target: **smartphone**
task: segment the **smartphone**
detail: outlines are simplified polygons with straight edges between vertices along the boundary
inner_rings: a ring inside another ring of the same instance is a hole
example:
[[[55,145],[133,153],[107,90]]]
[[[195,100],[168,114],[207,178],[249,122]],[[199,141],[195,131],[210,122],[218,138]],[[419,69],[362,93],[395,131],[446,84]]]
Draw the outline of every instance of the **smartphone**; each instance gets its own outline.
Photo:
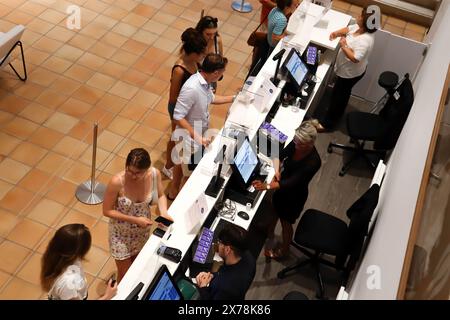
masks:
[[[161,216],[158,216],[155,220],[155,222],[162,223],[163,225],[167,227],[171,225],[174,222]]]
[[[161,238],[164,236],[165,232],[165,231],[159,228],[156,228],[153,232],[153,234]]]

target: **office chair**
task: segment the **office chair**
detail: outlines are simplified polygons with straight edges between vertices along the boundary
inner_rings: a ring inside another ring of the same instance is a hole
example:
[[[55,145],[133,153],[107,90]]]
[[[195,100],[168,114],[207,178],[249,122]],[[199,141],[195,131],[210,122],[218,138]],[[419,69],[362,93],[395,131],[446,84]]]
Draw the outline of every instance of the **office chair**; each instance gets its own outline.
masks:
[[[351,141],[355,146],[349,146],[331,142],[328,146],[327,150],[330,154],[334,148],[338,148],[354,152],[349,161],[344,164],[338,175],[344,176],[354,161],[358,158],[363,157],[372,168],[376,168],[379,159],[373,160],[369,157],[369,154],[376,154],[380,159],[384,159],[388,151],[394,148],[397,140],[406,121],[414,100],[414,95],[412,86],[408,73],[405,76],[399,85],[393,90],[388,91],[389,96],[385,105],[378,114],[363,112],[352,112],[348,113],[346,118],[348,135]],[[374,142],[374,149],[365,149],[365,144],[369,141]]]
[[[349,226],[340,219],[328,214],[315,209],[309,209],[304,213],[299,222],[296,229],[292,245],[306,255],[309,259],[283,269],[276,275],[281,279],[285,278],[288,272],[299,269],[306,265],[311,264],[315,271],[319,290],[316,296],[320,299],[324,299],[325,293],[324,286],[320,269],[320,265],[323,264],[334,268],[342,272],[342,285],[345,285],[349,275],[355,266],[359,258],[372,214],[378,203],[379,185],[373,184],[347,211],[347,215],[350,220]],[[336,260],[333,262],[322,257],[324,254],[334,256]]]

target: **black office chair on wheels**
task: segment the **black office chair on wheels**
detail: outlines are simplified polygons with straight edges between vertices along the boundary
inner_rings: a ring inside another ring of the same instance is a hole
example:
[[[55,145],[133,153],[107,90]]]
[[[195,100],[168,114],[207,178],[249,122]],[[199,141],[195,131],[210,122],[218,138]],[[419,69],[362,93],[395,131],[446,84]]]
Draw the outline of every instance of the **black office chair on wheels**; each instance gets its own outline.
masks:
[[[342,285],[345,286],[349,275],[355,266],[359,258],[365,237],[368,231],[368,226],[374,210],[378,204],[379,185],[373,184],[347,211],[347,215],[350,220],[349,226],[340,219],[315,209],[309,209],[304,213],[299,222],[296,229],[294,238],[291,244],[298,249],[308,257],[308,259],[297,264],[283,269],[277,275],[279,279],[285,278],[288,272],[299,269],[310,263],[314,267],[319,288],[317,296],[320,299],[324,298],[325,293],[324,286],[320,270],[320,265],[323,264],[334,268],[342,272]],[[335,262],[323,258],[323,254],[334,256]]]
[[[378,114],[363,112],[350,112],[347,116],[347,129],[350,141],[355,146],[349,146],[331,142],[328,146],[328,153],[332,152],[333,148],[339,148],[353,152],[352,157],[343,166],[339,174],[341,176],[345,175],[353,162],[358,158],[362,157],[375,169],[379,159],[384,159],[388,151],[393,149],[405,123],[414,100],[414,95],[412,85],[407,73],[403,79],[395,88],[392,87],[396,80],[392,72],[382,79],[386,72],[380,76],[379,84],[387,90],[388,99],[384,106]],[[366,142],[374,142],[374,149],[365,149]],[[369,158],[370,153],[378,156],[376,160]]]

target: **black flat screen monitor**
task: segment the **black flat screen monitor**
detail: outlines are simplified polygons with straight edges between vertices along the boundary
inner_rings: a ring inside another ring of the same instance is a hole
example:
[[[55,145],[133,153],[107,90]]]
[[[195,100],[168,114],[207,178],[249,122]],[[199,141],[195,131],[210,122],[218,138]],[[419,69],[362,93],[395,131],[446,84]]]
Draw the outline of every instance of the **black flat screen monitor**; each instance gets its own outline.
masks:
[[[308,68],[301,58],[299,54],[295,49],[291,49],[291,50],[284,63],[282,67],[286,70],[289,77],[294,80],[295,85],[300,88],[304,81],[308,73]]]
[[[167,268],[167,266],[163,264],[160,268],[156,274],[147,290],[143,296],[142,300],[183,300],[183,297],[181,293],[172,276]]]
[[[248,137],[246,137],[242,142],[240,147],[237,152],[232,165],[233,171],[237,174],[242,185],[249,186],[252,181],[252,177],[257,170],[259,170],[260,164],[256,151],[249,142]]]

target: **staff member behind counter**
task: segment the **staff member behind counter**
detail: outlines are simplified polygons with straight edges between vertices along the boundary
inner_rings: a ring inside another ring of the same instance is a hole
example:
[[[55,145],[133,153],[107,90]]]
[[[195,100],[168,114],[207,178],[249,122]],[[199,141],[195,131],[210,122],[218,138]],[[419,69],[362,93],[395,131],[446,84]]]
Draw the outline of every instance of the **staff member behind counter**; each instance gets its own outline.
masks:
[[[375,13],[367,13],[367,7],[363,7],[361,14],[357,19],[357,23],[345,28],[335,31],[330,34],[330,41],[340,36],[340,49],[337,56],[334,69],[337,79],[334,86],[332,94],[331,103],[321,124],[327,129],[332,129],[337,123],[343,114],[348,103],[353,86],[363,77],[366,71],[368,60],[374,45],[374,37],[373,33],[378,29],[372,25],[374,20],[372,16]]]
[[[303,122],[296,130],[293,141],[286,146],[280,153],[279,159],[274,159],[275,176],[270,185],[257,180],[252,183],[256,190],[267,190],[272,189],[276,190],[273,195],[272,202],[276,215],[268,228],[268,243],[272,243],[274,238],[274,232],[279,217],[282,227],[282,241],[281,245],[275,248],[268,248],[265,252],[266,257],[273,258],[282,258],[287,256],[293,235],[293,225],[302,211],[308,196],[308,185],[321,166],[321,159],[314,145],[320,125],[316,119]]]

